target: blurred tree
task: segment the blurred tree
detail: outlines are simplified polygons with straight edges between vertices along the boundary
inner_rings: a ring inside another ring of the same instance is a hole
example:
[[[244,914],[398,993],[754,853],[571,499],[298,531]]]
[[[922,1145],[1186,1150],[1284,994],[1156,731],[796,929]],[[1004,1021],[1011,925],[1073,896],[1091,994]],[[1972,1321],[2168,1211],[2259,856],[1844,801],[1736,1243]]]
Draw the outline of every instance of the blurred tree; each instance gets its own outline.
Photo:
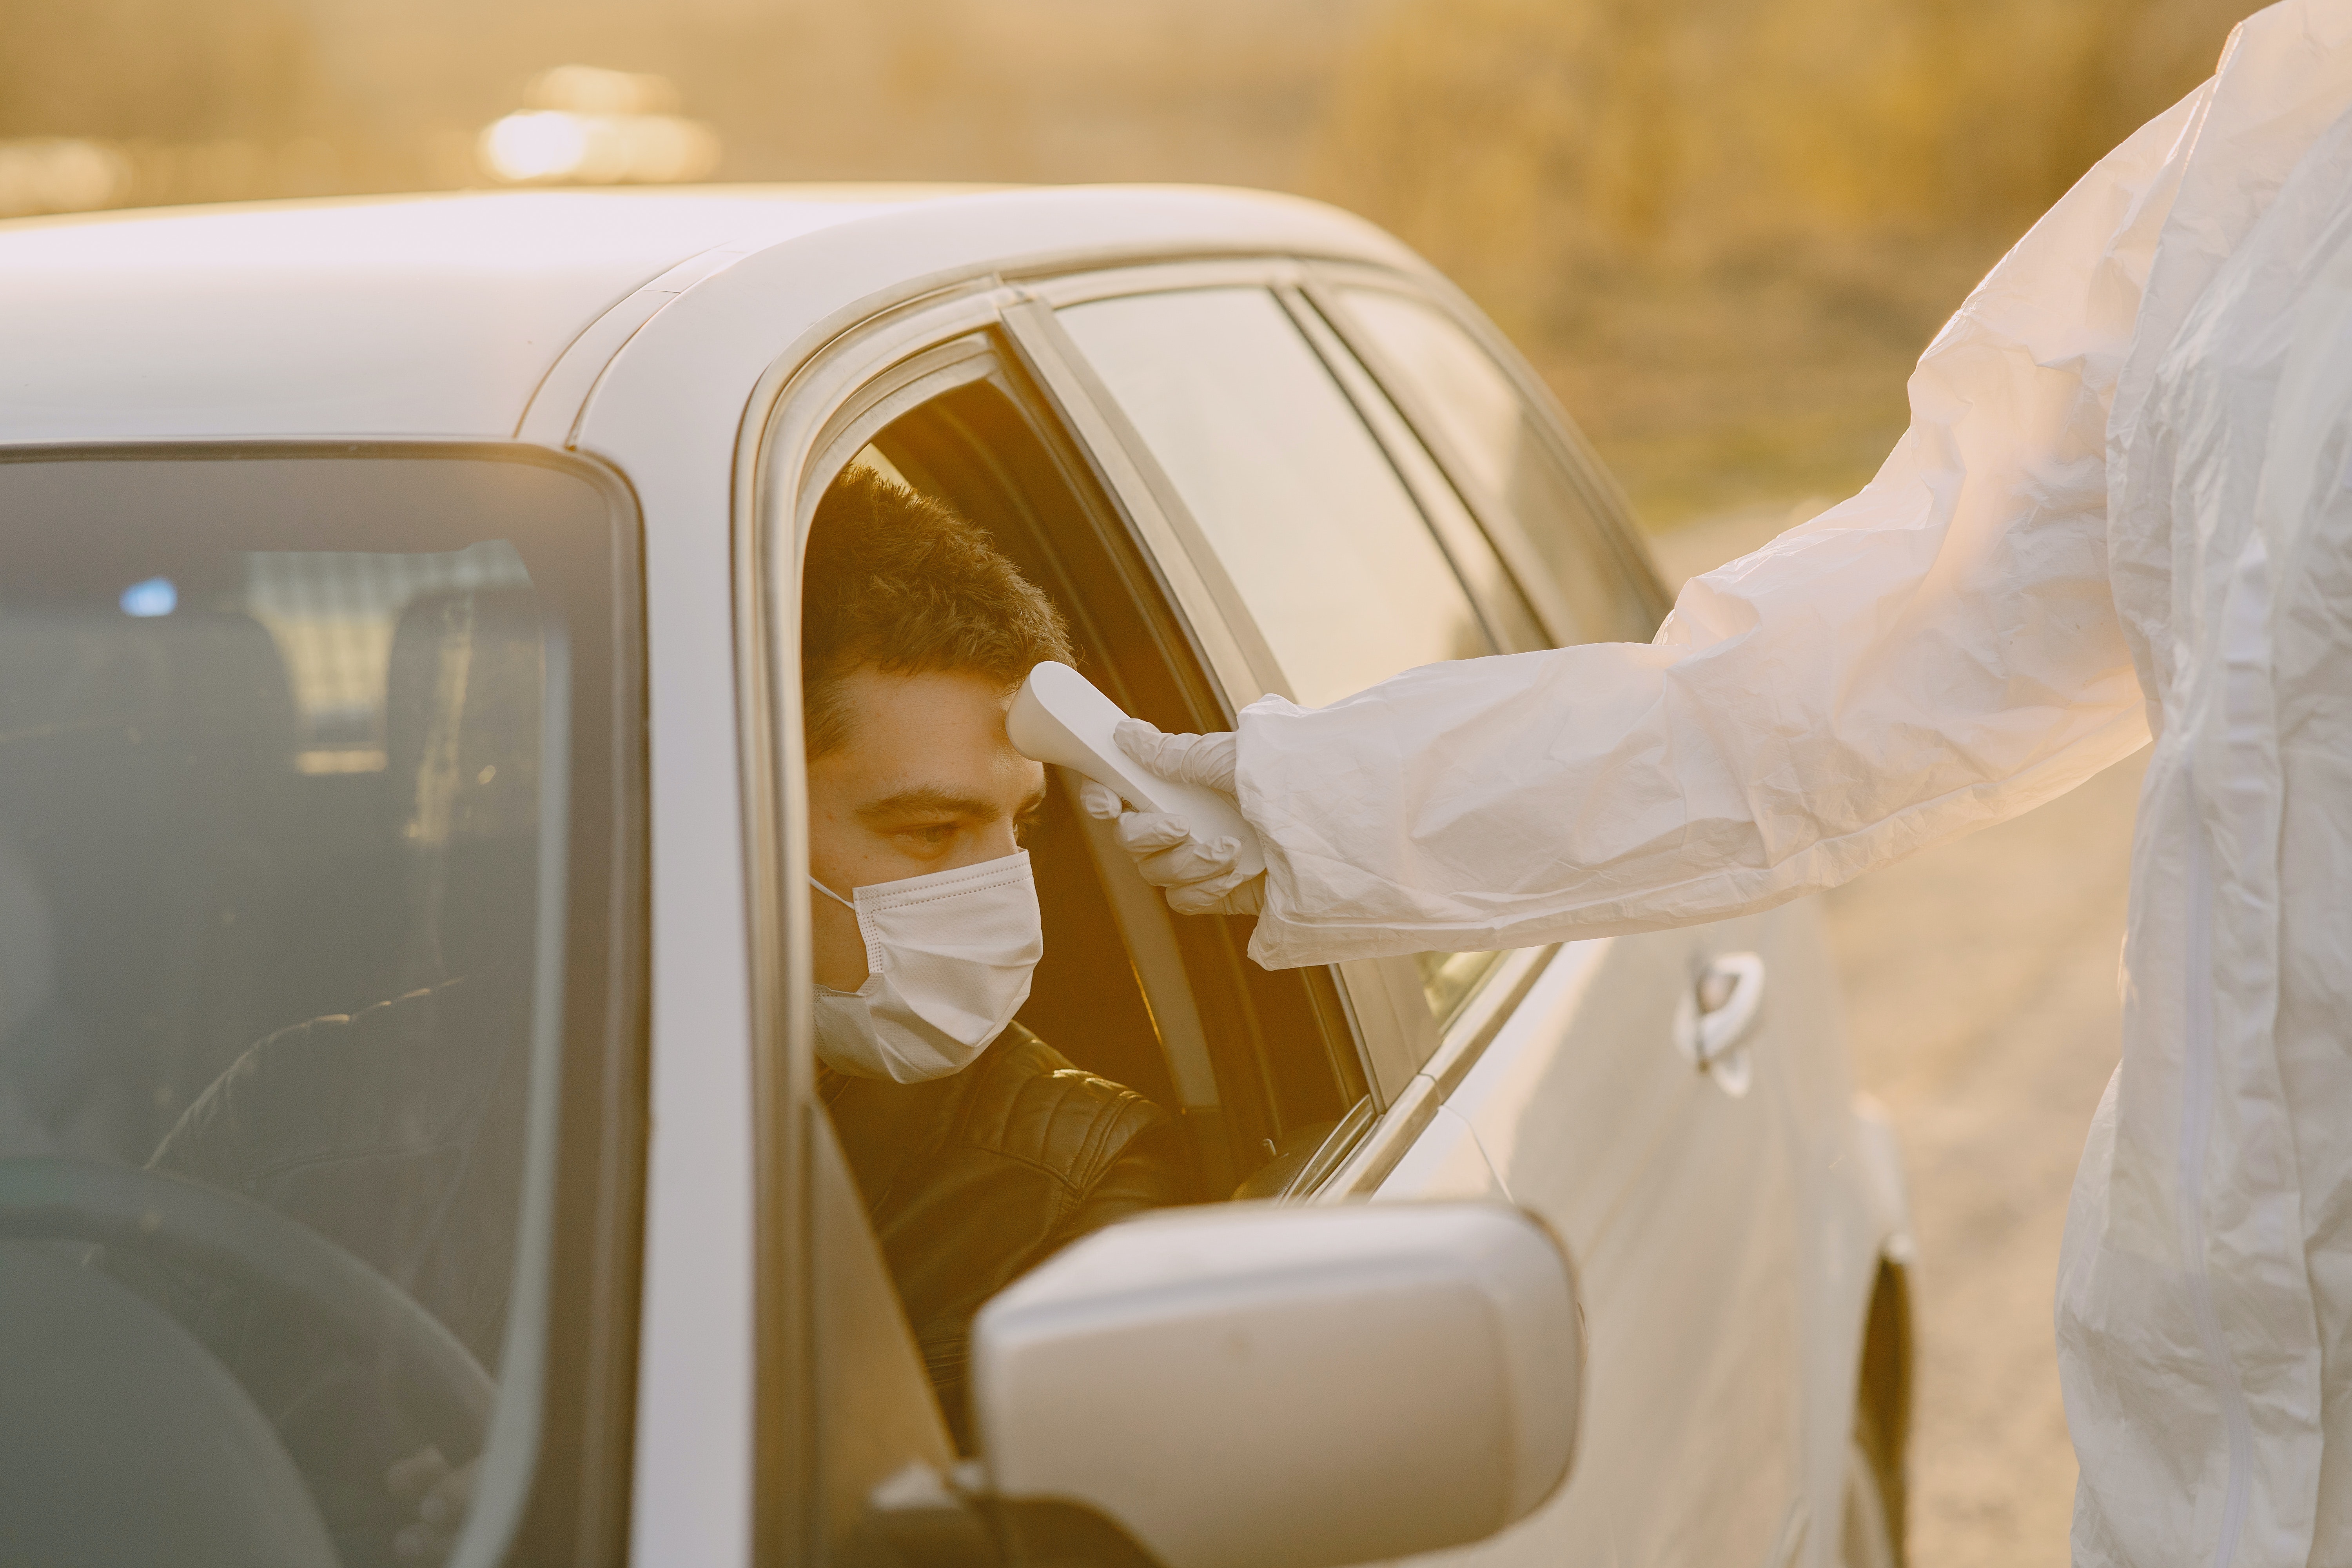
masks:
[[[300,6],[286,0],[0,0],[0,136],[58,135],[184,142],[230,140],[277,142],[296,134],[312,118],[314,76],[308,27]]]
[[[135,176],[110,199],[147,203],[477,184],[476,138],[545,68],[572,60],[667,76],[689,115],[718,126],[724,179],[1195,180],[1311,191],[1386,223],[1461,280],[1524,342],[1656,521],[1852,487],[1901,428],[1903,370],[1969,282],[2056,193],[2116,140],[2206,74],[2227,30],[2256,0],[0,0],[0,136],[88,136],[117,141]]]
[[[2039,211],[2115,142],[2210,73],[2218,42],[2252,0],[1401,0],[1367,34],[1339,75],[1324,121],[1317,170],[1325,187],[1513,300],[1541,282],[1616,262],[1706,261],[1791,240],[1887,233],[2009,231]]]
[[[1391,0],[1367,26],[1329,90],[1310,167],[1318,191],[1390,226],[1460,281],[1523,342],[1621,472],[1650,521],[1667,523],[1729,506],[1843,492],[1862,480],[1904,425],[1903,371],[1974,278],[2070,183],[2121,138],[2208,75],[2226,33],[2258,0]]]

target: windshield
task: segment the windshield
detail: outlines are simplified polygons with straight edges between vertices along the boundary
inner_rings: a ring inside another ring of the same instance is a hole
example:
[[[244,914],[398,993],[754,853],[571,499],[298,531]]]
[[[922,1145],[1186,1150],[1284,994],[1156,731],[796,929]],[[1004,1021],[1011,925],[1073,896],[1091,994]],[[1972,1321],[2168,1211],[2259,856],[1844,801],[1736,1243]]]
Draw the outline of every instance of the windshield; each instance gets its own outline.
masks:
[[[614,792],[577,733],[609,730],[615,508],[601,486],[554,464],[486,458],[229,456],[0,462],[0,1449],[14,1458],[0,1559],[389,1564],[445,1557],[467,1509],[528,1479],[530,1421],[497,1410],[498,1384],[544,1337],[517,1303],[543,1300],[553,1077],[563,1058],[567,886],[607,874],[578,861]],[[521,1450],[483,1457],[494,1428]]]

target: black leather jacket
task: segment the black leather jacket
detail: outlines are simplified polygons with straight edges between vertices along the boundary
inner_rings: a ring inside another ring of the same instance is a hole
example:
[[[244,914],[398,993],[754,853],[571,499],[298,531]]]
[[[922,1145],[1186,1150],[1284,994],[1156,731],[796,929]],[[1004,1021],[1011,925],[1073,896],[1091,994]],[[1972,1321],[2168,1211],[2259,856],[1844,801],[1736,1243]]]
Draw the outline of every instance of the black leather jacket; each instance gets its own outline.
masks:
[[[1017,1023],[961,1074],[908,1086],[820,1071],[819,1090],[859,1187],[935,1388],[960,1447],[970,1450],[966,1380],[967,1343],[972,1317],[991,1296],[1052,1253],[1088,1232],[1134,1213],[1184,1201],[1185,1163],[1176,1124],[1167,1112],[1134,1091],[1076,1068]]]

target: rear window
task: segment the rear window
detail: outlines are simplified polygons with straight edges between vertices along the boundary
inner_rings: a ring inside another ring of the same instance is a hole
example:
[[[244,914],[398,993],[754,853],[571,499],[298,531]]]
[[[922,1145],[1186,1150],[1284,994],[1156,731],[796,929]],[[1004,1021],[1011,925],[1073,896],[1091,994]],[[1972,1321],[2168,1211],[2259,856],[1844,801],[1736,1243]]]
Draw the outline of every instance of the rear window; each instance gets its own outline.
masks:
[[[630,949],[612,890],[626,874],[634,679],[624,582],[633,529],[615,489],[572,465],[483,456],[257,455],[0,462],[0,1450],[13,1458],[0,1560],[369,1563],[438,1560],[463,1528],[509,1529],[532,1480],[541,1405],[515,1392],[548,1383],[561,1079],[625,1039],[598,974]]]

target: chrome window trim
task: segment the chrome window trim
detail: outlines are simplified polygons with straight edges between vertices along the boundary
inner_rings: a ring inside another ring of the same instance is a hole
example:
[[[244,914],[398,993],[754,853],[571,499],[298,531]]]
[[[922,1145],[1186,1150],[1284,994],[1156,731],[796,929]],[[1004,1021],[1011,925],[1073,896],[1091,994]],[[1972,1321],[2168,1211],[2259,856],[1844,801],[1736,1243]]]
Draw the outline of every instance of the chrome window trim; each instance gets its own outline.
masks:
[[[1369,1199],[1435,1119],[1442,1099],[1428,1077],[1417,1075],[1405,1085],[1402,1092],[1312,1195],[1310,1201],[1328,1203]]]
[[[1516,349],[1458,289],[1440,278],[1421,277],[1358,263],[1319,262],[1309,265],[1300,290],[1380,384],[1483,524],[1523,591],[1538,609],[1557,643],[1566,644],[1574,626],[1533,543],[1496,498],[1486,496],[1465,478],[1472,470],[1423,408],[1418,392],[1349,315],[1340,293],[1345,289],[1370,289],[1397,294],[1431,307],[1473,337],[1533,413],[1545,439],[1580,489],[1608,547],[1654,614],[1662,617],[1674,600],[1649,557],[1629,500],[1557,398]]]
[[[1319,1185],[1310,1187],[1301,1181],[1291,1189],[1311,1201],[1335,1202],[1368,1199],[1391,1173],[1494,1041],[1511,1022],[1518,1007],[1566,944],[1553,944],[1510,951],[1459,1012],[1441,1045],[1403,1088],[1385,1114],[1331,1161],[1319,1150],[1302,1172],[1318,1171]],[[1326,1150],[1339,1142],[1345,1122],[1326,1142]]]
[[[1212,673],[1226,692],[1230,717],[1265,693],[1291,696],[1272,650],[1202,529],[1148,445],[1054,315],[1048,298],[1065,303],[1207,288],[1265,288],[1287,312],[1274,283],[1297,276],[1297,263],[1255,260],[1123,269],[1101,279],[1071,278],[1057,291],[1032,290],[1032,298],[1005,312],[1007,331],[1072,434],[1095,456],[1105,488],[1135,521],[1136,530],[1170,580],[1180,610],[1212,654]],[[1437,1044],[1407,960],[1366,960],[1333,965],[1355,1034],[1360,1064],[1377,1102],[1388,1105]],[[1189,566],[1193,601],[1186,602],[1181,576]],[[1368,422],[1367,432],[1385,458],[1389,449]],[[1302,331],[1309,353],[1321,354]],[[1335,374],[1342,398],[1355,404]]]
[[[1493,539],[1386,386],[1300,289],[1278,289],[1276,296],[1381,448],[1455,572],[1495,650],[1505,653],[1532,651],[1555,645],[1548,626],[1528,596],[1520,569]],[[1485,552],[1500,566],[1505,603],[1481,589],[1465,570],[1465,552]]]
[[[1292,288],[1303,286],[1311,277],[1305,262],[1286,255],[1260,255],[1150,262],[1063,273],[1030,281],[1026,292],[1040,304],[1054,309],[1125,296],[1231,287]]]
[[[1283,1201],[1299,1201],[1316,1194],[1377,1123],[1381,1111],[1378,1102],[1369,1094],[1354,1104],[1278,1195]]]
[[[803,515],[795,515],[795,529],[803,536],[813,519],[817,495],[873,437],[902,415],[927,401],[996,374],[999,358],[982,331],[973,331],[908,357],[862,385],[824,425],[812,444],[813,457],[799,478]]]
[[[1439,1047],[1422,1069],[1436,1085],[1441,1100],[1451,1096],[1494,1038],[1497,1036],[1562,946],[1552,944],[1507,951],[1456,1013]]]
[[[1104,489],[1126,514],[1171,603],[1191,633],[1212,681],[1219,688],[1228,721],[1273,688],[1263,684],[1264,672],[1274,668],[1272,655],[1241,605],[1239,595],[1163,471],[1049,308],[1030,295],[1002,313],[1005,335],[1067,431],[1095,464]]]

